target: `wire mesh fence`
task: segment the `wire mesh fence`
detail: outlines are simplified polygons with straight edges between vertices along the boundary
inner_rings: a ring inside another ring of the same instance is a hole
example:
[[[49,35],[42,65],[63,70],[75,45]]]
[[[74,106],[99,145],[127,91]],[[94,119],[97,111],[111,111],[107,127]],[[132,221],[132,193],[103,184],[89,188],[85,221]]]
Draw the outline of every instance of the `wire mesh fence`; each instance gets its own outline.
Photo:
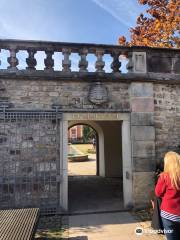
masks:
[[[12,111],[2,110],[0,113],[0,209],[31,207],[39,207],[42,214],[58,213],[60,206],[60,175],[60,151],[59,147],[60,135],[60,129],[59,124],[60,120],[60,116],[57,112],[51,111],[33,111]]]

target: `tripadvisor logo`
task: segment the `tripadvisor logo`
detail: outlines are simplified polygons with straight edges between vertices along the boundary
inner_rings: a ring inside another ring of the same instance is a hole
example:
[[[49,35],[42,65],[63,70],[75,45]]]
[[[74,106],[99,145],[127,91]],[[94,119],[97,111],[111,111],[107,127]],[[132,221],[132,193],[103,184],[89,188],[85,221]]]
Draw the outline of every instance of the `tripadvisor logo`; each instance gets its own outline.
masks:
[[[143,233],[143,228],[139,227],[138,226],[135,230],[136,235],[142,235]]]

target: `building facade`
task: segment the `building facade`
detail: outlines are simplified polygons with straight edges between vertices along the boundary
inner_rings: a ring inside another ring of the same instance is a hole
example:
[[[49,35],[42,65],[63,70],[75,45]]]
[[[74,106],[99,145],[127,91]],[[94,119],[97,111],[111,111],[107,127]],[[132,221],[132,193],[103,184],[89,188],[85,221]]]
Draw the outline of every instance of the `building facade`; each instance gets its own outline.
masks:
[[[179,151],[180,140],[180,50],[159,49],[138,47],[126,47],[90,44],[83,44],[25,41],[0,40],[0,49],[8,51],[10,55],[7,59],[9,66],[0,70],[0,194],[0,208],[38,206],[45,212],[60,212],[68,210],[68,186],[67,163],[68,129],[77,124],[87,124],[97,131],[99,142],[99,174],[103,177],[123,177],[123,196],[125,208],[140,208],[146,206],[149,202],[149,193],[154,189],[154,173],[157,162],[162,161],[164,154],[170,150]],[[42,50],[46,55],[43,70],[36,70],[37,61],[35,53]],[[55,61],[52,55],[56,52],[63,54],[62,69],[54,72]],[[27,51],[26,65],[24,69],[19,69],[19,61],[17,53],[23,51]],[[95,72],[88,71],[87,54],[92,54],[97,58],[94,66]],[[76,71],[71,71],[71,53],[77,53],[80,59]],[[128,62],[125,73],[121,72],[120,56],[125,56]],[[102,57],[107,54],[112,60],[105,62]],[[108,64],[112,72],[106,72]]]
[[[69,128],[68,133],[68,141],[71,142],[83,142],[83,126],[81,125],[77,125],[75,126],[71,126],[73,127]]]

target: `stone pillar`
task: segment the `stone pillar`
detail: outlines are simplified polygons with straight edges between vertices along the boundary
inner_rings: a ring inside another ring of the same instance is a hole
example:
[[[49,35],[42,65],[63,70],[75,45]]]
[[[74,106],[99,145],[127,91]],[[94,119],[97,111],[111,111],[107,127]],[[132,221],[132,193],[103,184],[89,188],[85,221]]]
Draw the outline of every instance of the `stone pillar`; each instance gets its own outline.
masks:
[[[79,71],[82,72],[87,72],[88,70],[87,71],[88,64],[88,60],[87,62],[86,57],[88,53],[88,49],[82,48],[84,49],[80,49],[79,54],[81,58],[79,62]]]
[[[111,68],[113,73],[122,72],[120,71],[121,63],[119,60],[120,52],[116,51],[114,51],[114,53],[113,51],[111,55],[113,59],[113,60],[111,64]]]
[[[137,208],[146,206],[149,202],[151,193],[153,189],[154,185],[154,181],[155,157],[155,139],[154,116],[154,108],[153,87],[153,83],[140,83],[132,83],[130,91],[131,93],[131,133],[132,151],[133,173],[133,191],[134,207]]]
[[[68,121],[64,120],[61,120],[60,123],[60,161],[60,173],[61,179],[60,190],[60,194],[59,198],[60,206],[63,210],[67,211],[68,209],[68,168],[67,163],[68,145]]]
[[[105,65],[105,62],[103,60],[104,50],[96,50],[96,52],[97,60],[95,64],[96,72],[105,72],[103,69]]]
[[[133,195],[132,197],[133,189],[132,180],[133,178],[132,173],[131,150],[130,130],[130,121],[128,120],[123,120],[122,127],[122,147],[123,165],[123,190],[124,206],[125,208],[129,208],[133,207]]]
[[[18,59],[17,58],[16,53],[19,51],[17,49],[11,48],[10,51],[10,58],[9,56],[7,60],[9,64],[8,69],[14,70],[18,70],[17,66],[19,63]]]
[[[64,59],[62,61],[62,65],[63,69],[61,70],[64,72],[71,72],[71,60],[69,58],[71,53],[71,49],[67,48],[63,48],[62,51],[63,56],[64,54]]]

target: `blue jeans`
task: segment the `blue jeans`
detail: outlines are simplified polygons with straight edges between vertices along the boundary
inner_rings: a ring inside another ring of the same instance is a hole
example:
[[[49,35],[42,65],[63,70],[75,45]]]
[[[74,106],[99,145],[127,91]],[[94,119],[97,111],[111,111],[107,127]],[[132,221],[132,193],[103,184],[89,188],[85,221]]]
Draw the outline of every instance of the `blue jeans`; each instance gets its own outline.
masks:
[[[179,240],[180,238],[180,222],[174,222],[170,220],[163,218],[162,219],[164,227],[164,229],[168,232],[165,232],[165,233],[167,240]]]

